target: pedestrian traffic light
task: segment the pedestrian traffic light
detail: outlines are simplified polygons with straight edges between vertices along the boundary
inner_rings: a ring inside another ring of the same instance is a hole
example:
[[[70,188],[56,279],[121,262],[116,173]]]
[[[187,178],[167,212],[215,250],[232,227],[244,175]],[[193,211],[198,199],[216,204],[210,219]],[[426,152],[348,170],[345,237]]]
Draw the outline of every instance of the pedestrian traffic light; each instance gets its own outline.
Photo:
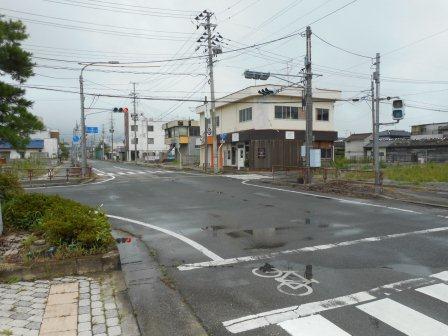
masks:
[[[404,108],[404,104],[403,100],[399,99],[395,99],[397,100],[393,100],[392,105],[393,109],[392,110],[392,118],[397,121],[398,121],[404,118],[405,113]]]
[[[119,107],[114,107],[113,112],[118,113],[126,113],[128,112],[128,108],[126,107],[122,108],[124,107],[117,108]]]

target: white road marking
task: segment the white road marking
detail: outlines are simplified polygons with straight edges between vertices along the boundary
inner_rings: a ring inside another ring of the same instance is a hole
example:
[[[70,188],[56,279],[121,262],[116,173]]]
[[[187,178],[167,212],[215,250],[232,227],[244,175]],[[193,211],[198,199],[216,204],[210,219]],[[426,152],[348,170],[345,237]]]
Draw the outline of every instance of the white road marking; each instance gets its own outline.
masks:
[[[298,191],[266,186],[263,186],[255,184],[251,184],[247,181],[243,181],[242,184],[249,186],[267,189],[298,194],[309,196],[322,198],[323,197],[327,199],[339,201],[339,202],[352,204],[364,206],[368,206],[388,209],[391,210],[410,213],[417,214],[423,214],[420,212],[412,210],[393,207],[376,204],[346,199],[331,196],[315,194],[314,193]]]
[[[437,278],[443,281],[448,281],[448,271],[442,271],[444,272],[437,273],[432,275],[432,277]]]
[[[124,172],[129,175],[133,175],[137,173],[130,171],[129,171]]]
[[[119,175],[125,175],[127,173],[123,172],[118,172]]]
[[[448,326],[417,311],[390,299],[387,298],[357,306],[357,308],[396,329],[406,335],[411,336],[437,336],[448,335]]]
[[[290,335],[295,336],[351,336],[349,334],[331,322],[320,315],[312,315],[307,317],[291,320],[279,323],[279,326],[286,330]]]
[[[442,301],[448,303],[448,285],[441,283],[440,284],[436,284],[420,288],[417,288],[416,291],[420,292]]]
[[[215,261],[222,260],[222,258],[206,248],[202,245],[184,236],[170,230],[153,225],[136,220],[131,219],[123,217],[111,215],[107,215],[108,217],[137,224],[155,230],[159,231],[176,238],[191,246],[202,253],[206,256]]]
[[[297,254],[322,250],[326,250],[338,247],[350,246],[365,243],[375,242],[415,235],[419,235],[444,231],[448,231],[448,227],[437,227],[439,228],[428,229],[416,231],[401,233],[379,236],[370,237],[336,243],[321,245],[305,247],[297,249],[274,252],[266,254],[240,257],[218,260],[220,261],[211,261],[188,264],[185,264],[178,267],[178,270],[185,271],[208,267],[222,266],[246,262],[269,259],[283,255],[292,254]],[[446,277],[448,281],[448,271]]]
[[[394,292],[398,292],[432,284],[437,280],[429,278],[414,278],[385,285],[368,290],[348,295],[320,301],[303,304],[299,306],[294,306],[268,311],[261,313],[247,316],[223,322],[223,326],[232,333],[238,333],[247,331],[286,321],[316,314],[326,311],[342,307],[352,306],[361,303],[377,299],[377,295],[390,294]]]
[[[226,177],[230,178],[243,180],[245,181],[252,180],[256,180],[269,178],[268,176],[257,174],[237,174],[233,175],[221,175],[222,177]]]
[[[92,168],[93,170],[103,174],[107,174],[105,172],[96,168]]]

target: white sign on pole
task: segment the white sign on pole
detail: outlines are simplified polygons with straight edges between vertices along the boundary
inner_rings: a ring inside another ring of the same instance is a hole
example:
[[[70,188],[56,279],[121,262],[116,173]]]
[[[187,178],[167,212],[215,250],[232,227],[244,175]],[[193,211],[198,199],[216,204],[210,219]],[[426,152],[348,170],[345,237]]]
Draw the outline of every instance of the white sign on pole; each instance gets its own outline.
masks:
[[[304,157],[306,156],[306,147],[307,146],[303,145],[301,147],[301,156]]]
[[[321,167],[321,150],[319,149],[311,149],[310,152],[310,167]]]
[[[295,139],[295,135],[294,131],[285,131],[285,139],[292,140],[294,140]]]
[[[239,133],[232,133],[232,142],[238,142],[239,140]]]

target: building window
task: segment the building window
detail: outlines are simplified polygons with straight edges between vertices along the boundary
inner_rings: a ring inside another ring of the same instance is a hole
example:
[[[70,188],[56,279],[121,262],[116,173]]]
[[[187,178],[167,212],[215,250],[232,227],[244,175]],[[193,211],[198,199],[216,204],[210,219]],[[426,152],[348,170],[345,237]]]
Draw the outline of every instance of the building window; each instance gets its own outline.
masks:
[[[131,129],[130,127],[131,131],[138,131],[138,125],[131,125]]]
[[[220,120],[219,116],[216,116],[215,118],[217,128],[219,125],[220,127]]]
[[[200,127],[196,126],[192,126],[190,127],[189,128],[189,135],[192,136],[200,136]]]
[[[154,144],[154,138],[148,138],[148,144]]]
[[[298,107],[288,106],[275,106],[275,118],[278,119],[291,119],[298,120],[299,118],[299,109]]]
[[[154,130],[154,126],[152,125],[148,125],[147,128],[148,133],[149,132],[153,132]]]
[[[327,149],[323,148],[321,150],[321,158],[324,159],[331,159],[332,157],[332,149],[330,148]]]
[[[131,144],[138,144],[138,138],[134,138],[132,139],[131,140]]]
[[[320,121],[329,121],[329,109],[317,108],[316,111],[317,114],[316,119]]]
[[[239,110],[239,122],[246,122],[252,120],[252,108],[250,107],[248,108],[244,108],[246,109]]]

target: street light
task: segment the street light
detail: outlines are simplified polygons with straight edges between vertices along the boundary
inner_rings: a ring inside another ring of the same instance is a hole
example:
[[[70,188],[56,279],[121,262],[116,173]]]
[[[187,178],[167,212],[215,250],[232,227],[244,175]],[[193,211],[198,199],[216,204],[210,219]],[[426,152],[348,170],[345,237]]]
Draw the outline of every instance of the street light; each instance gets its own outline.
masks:
[[[92,62],[85,64],[80,62],[79,64],[84,66],[81,69],[79,80],[80,84],[80,89],[81,111],[81,150],[82,162],[81,164],[82,176],[85,177],[87,172],[87,152],[86,148],[85,115],[84,101],[83,80],[83,73],[85,69],[89,66],[93,65],[112,64],[119,64],[119,61],[109,61],[107,62]]]

